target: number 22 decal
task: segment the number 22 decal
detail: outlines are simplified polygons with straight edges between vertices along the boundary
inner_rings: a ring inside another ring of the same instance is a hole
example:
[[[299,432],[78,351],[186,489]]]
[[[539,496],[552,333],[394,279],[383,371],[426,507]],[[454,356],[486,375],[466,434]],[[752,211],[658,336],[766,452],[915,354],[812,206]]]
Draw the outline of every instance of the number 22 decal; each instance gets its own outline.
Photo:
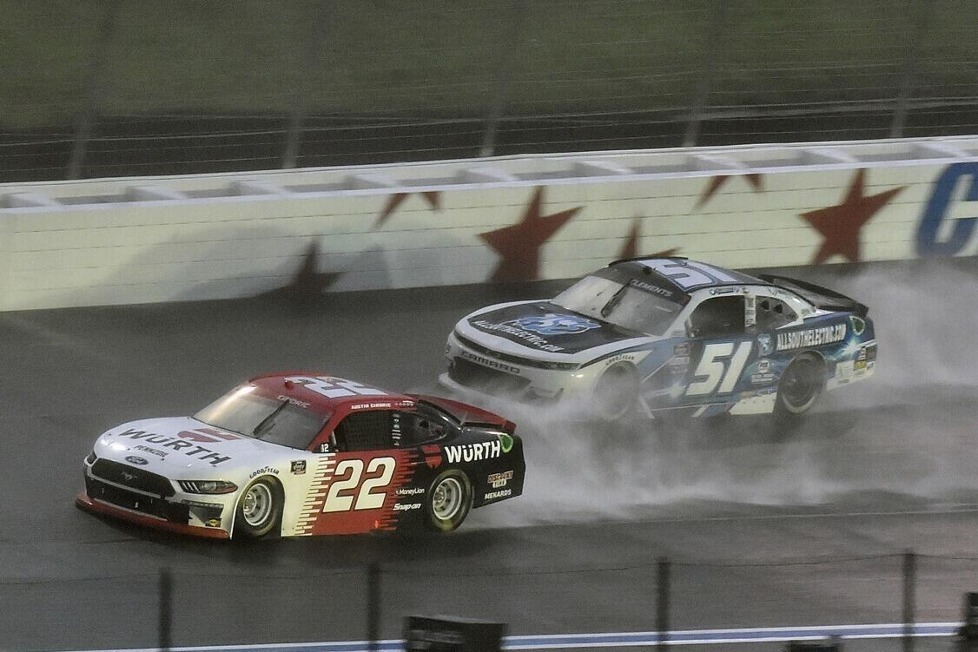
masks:
[[[743,370],[752,348],[752,341],[743,341],[736,348],[733,342],[707,344],[704,349],[702,357],[694,372],[694,377],[699,379],[689,385],[686,391],[686,396],[694,396],[705,395],[713,393],[724,394],[732,392]]]
[[[392,457],[378,457],[370,460],[366,467],[367,478],[363,479],[365,462],[360,459],[350,459],[339,462],[335,470],[336,480],[330,483],[326,499],[322,511],[326,512],[377,509],[383,506],[387,494],[383,491],[374,491],[390,485],[397,461]]]

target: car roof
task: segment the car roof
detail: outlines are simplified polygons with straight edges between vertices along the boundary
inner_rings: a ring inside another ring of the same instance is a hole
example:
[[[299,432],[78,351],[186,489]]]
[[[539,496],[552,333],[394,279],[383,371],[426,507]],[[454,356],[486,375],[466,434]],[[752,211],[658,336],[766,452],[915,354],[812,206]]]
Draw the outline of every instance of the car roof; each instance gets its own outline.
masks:
[[[670,296],[691,294],[702,289],[747,284],[771,287],[771,283],[745,273],[682,257],[647,256],[618,260],[608,266],[624,272],[637,282],[648,283],[667,292]]]
[[[315,371],[302,370],[264,374],[249,379],[248,383],[260,388],[263,393],[275,396],[285,396],[303,407],[326,414],[367,409],[390,408],[406,408],[414,405],[415,401],[412,397],[368,384]]]

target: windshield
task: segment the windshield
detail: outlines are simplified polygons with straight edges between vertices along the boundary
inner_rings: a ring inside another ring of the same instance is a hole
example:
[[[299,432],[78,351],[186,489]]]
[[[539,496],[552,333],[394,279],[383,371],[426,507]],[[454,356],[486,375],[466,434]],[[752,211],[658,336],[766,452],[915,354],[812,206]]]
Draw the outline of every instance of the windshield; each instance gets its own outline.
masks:
[[[254,388],[249,386],[234,391],[219,399],[196,414],[194,418],[209,425],[250,437],[302,450],[306,449],[325,424],[326,417],[293,404],[286,398],[274,399],[253,394]]]
[[[605,321],[626,329],[653,335],[663,335],[683,307],[679,304],[637,287],[606,278],[595,276],[589,276],[582,279],[553,299],[553,303],[569,310]]]

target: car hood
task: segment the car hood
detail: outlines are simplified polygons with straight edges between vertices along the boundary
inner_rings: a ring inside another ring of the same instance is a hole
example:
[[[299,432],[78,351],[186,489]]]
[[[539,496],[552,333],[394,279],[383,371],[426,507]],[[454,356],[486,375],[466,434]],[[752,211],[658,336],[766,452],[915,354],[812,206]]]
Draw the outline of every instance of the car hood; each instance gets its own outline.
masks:
[[[585,362],[620,349],[651,341],[655,338],[565,309],[549,301],[530,301],[495,305],[471,314],[458,323],[456,330],[459,334],[493,351],[540,360]]]
[[[267,462],[271,455],[281,455],[287,448],[213,427],[190,417],[177,417],[136,421],[120,425],[102,434],[96,442],[94,450],[96,456],[143,468],[169,477],[206,479],[215,475],[220,476],[232,469]]]

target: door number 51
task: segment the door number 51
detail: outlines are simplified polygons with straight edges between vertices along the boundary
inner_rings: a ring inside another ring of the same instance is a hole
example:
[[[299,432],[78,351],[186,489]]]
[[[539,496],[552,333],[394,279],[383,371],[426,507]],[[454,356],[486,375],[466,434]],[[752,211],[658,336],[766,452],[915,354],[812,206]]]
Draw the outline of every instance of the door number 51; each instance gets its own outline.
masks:
[[[731,342],[706,344],[702,357],[694,372],[695,381],[688,386],[686,393],[689,396],[707,395],[712,393],[725,394],[732,392],[744,368],[752,348],[752,341],[742,341],[735,347],[735,343]]]

